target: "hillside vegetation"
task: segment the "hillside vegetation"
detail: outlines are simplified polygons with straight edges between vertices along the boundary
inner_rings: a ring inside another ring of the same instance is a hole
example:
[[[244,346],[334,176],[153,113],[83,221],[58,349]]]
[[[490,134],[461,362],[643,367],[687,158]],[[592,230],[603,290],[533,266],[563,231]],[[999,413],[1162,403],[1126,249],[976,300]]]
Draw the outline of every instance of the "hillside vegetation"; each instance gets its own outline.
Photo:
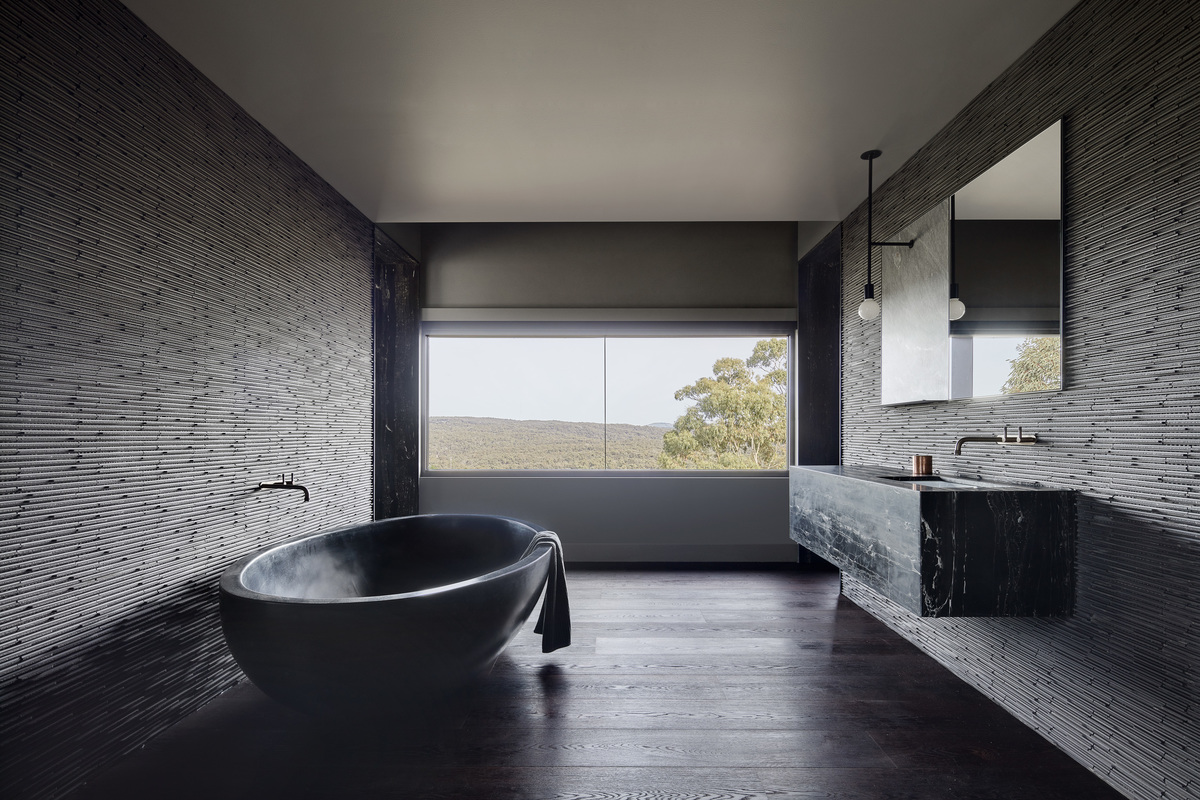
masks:
[[[533,420],[515,420],[479,417],[430,417],[428,442],[429,468],[437,470],[528,469],[566,470],[580,469],[658,469],[666,429],[662,427],[615,424],[608,425],[607,465],[605,461],[605,424]]]

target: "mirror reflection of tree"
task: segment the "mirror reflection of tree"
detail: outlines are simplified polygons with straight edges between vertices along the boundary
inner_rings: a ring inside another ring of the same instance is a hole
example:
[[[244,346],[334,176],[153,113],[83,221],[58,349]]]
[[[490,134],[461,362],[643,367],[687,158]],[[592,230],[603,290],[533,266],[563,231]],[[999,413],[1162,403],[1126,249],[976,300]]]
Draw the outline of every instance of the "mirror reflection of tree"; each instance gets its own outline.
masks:
[[[1010,375],[1001,388],[1002,393],[1008,394],[1059,389],[1061,385],[1061,352],[1059,336],[1044,336],[1042,337],[1028,337],[1018,344],[1015,358],[1007,360],[1011,366]]]

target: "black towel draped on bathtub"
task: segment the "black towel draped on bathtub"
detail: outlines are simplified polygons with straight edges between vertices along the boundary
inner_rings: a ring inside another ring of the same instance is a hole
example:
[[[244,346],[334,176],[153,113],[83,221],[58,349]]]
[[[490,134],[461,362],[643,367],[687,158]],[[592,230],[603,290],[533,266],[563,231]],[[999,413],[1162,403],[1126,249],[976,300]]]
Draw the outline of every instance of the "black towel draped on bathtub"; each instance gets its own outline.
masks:
[[[550,545],[553,552],[552,562],[548,575],[542,607],[534,631],[542,635],[542,652],[548,653],[571,644],[571,627],[562,544],[557,535],[550,531],[541,531],[535,535],[522,558],[528,555],[539,546]]]

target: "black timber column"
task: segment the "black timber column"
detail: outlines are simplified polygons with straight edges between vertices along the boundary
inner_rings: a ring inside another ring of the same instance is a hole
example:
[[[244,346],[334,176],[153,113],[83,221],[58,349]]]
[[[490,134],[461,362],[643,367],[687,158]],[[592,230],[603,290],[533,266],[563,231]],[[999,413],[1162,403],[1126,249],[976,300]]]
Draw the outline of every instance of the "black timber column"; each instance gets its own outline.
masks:
[[[796,340],[795,393],[797,415],[795,433],[797,464],[840,464],[840,419],[841,265],[841,228],[840,224],[799,260],[798,327]]]
[[[373,295],[374,343],[374,519],[416,514],[418,509],[419,445],[419,266],[417,261],[376,227],[374,242],[374,284]]]

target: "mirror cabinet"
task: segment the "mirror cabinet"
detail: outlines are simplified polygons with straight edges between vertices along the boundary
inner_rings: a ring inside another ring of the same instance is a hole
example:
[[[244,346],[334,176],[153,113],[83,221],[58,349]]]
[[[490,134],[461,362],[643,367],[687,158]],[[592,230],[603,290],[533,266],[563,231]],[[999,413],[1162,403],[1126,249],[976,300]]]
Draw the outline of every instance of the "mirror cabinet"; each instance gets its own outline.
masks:
[[[912,248],[882,248],[882,403],[888,405],[1061,389],[1062,275],[1062,219],[1061,124],[1059,120],[889,239],[914,242]]]

